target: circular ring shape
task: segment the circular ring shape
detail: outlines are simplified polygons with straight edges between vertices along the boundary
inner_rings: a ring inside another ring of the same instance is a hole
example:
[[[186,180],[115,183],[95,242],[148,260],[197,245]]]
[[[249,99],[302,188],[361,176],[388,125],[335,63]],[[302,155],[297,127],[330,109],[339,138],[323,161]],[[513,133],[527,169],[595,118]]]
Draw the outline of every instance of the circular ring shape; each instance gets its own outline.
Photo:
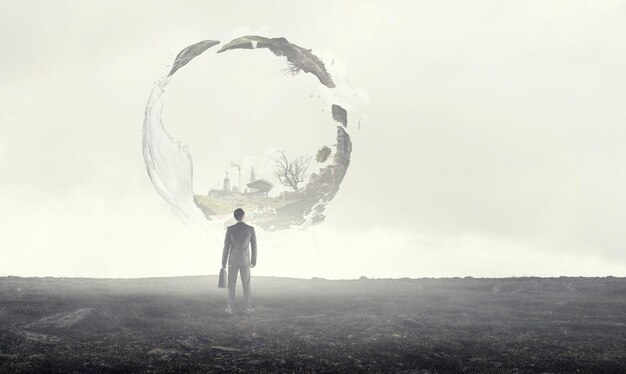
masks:
[[[348,112],[339,103],[332,103],[331,108],[332,119],[338,123],[335,150],[331,159],[332,149],[326,145],[322,146],[314,157],[316,161],[325,165],[316,173],[311,173],[305,187],[297,188],[298,178],[303,178],[311,158],[288,159],[283,152],[276,167],[282,168],[283,176],[278,178],[282,184],[292,186],[294,190],[273,197],[269,195],[274,183],[265,179],[256,179],[247,184],[248,189],[244,192],[230,188],[226,180],[221,190],[211,190],[208,195],[194,195],[192,187],[193,171],[192,159],[187,147],[174,139],[165,129],[161,120],[164,89],[177,71],[205,51],[220,43],[214,40],[205,40],[186,47],[178,54],[168,74],[157,81],[152,91],[145,110],[142,147],[145,164],[152,183],[159,194],[168,202],[179,217],[188,222],[199,222],[209,220],[224,220],[235,208],[243,207],[248,218],[254,221],[255,225],[267,231],[272,231],[296,227],[306,227],[323,221],[325,207],[335,196],[349,167],[352,148],[352,141],[347,131],[348,123]],[[218,53],[234,49],[269,49],[275,56],[286,57],[289,71],[295,75],[302,71],[315,75],[322,85],[330,89],[336,87],[322,60],[308,50],[291,43],[284,38],[269,38],[258,36],[245,36],[233,40],[221,48]]]

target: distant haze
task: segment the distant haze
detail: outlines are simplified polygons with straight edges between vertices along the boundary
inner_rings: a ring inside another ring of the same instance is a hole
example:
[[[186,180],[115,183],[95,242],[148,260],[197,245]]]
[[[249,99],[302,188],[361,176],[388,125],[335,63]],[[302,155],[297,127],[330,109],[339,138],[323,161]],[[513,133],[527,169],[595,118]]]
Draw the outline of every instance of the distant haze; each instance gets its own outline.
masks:
[[[303,2],[121,2],[3,1],[0,12],[0,170],[0,275],[128,277],[215,274],[219,269],[224,236],[194,231],[178,220],[150,183],[141,153],[143,111],[152,86],[183,47],[205,39],[227,41],[248,34],[285,38],[322,56],[337,56],[332,64],[337,77],[362,90],[362,129],[348,117],[353,144],[352,162],[336,198],[328,205],[326,221],[279,247],[272,247],[259,235],[258,265],[252,274],[298,277],[352,278],[356,277],[626,275],[626,48],[626,3],[614,1],[432,2],[315,1]],[[314,152],[335,132],[328,111],[313,94],[320,83],[310,73],[292,77],[281,72],[286,63],[265,50],[219,54],[210,50],[180,70],[166,92],[163,114],[164,125],[176,139],[188,145],[194,160],[194,190],[199,194],[215,188],[231,161],[253,163],[272,148],[284,148],[291,154]],[[257,178],[270,171],[259,167]]]

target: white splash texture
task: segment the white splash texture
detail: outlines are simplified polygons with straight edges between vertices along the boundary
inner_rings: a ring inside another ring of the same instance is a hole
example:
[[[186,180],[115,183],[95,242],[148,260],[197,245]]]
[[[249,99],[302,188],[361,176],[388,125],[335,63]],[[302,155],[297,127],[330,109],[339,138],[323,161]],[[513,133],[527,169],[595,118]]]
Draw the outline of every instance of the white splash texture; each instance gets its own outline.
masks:
[[[187,146],[176,140],[165,130],[161,120],[164,90],[171,79],[164,75],[154,85],[146,107],[143,130],[143,140],[142,145],[145,164],[151,180],[156,190],[171,207],[177,216],[187,223],[197,223],[205,220],[203,214],[195,204],[192,187],[193,177],[193,162]]]

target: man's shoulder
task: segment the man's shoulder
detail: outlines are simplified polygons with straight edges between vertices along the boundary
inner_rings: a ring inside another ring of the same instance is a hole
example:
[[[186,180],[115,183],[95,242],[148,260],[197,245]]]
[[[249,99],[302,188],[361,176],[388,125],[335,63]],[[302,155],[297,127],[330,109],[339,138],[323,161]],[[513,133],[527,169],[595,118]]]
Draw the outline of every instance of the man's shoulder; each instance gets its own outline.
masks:
[[[232,229],[239,226],[242,226],[250,230],[254,230],[254,227],[245,223],[246,222],[240,222],[236,223],[227,227],[227,229]]]
[[[243,226],[246,230],[254,232],[254,228],[255,229],[253,226],[246,224],[248,223],[244,223],[240,226]]]

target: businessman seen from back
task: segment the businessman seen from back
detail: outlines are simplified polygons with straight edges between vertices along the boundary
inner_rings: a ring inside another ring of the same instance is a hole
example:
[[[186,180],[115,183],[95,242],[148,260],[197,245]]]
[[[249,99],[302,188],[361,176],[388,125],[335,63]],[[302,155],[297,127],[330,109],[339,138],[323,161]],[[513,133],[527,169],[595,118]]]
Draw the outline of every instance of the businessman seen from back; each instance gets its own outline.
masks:
[[[224,269],[228,263],[228,274],[227,305],[226,312],[231,315],[234,309],[235,291],[238,273],[240,274],[243,290],[243,294],[245,310],[247,314],[253,312],[251,300],[250,279],[250,268],[255,267],[257,258],[257,245],[255,228],[243,222],[245,215],[243,209],[239,208],[234,211],[234,217],[237,221],[235,224],[228,227],[226,232],[222,260],[222,266]]]

